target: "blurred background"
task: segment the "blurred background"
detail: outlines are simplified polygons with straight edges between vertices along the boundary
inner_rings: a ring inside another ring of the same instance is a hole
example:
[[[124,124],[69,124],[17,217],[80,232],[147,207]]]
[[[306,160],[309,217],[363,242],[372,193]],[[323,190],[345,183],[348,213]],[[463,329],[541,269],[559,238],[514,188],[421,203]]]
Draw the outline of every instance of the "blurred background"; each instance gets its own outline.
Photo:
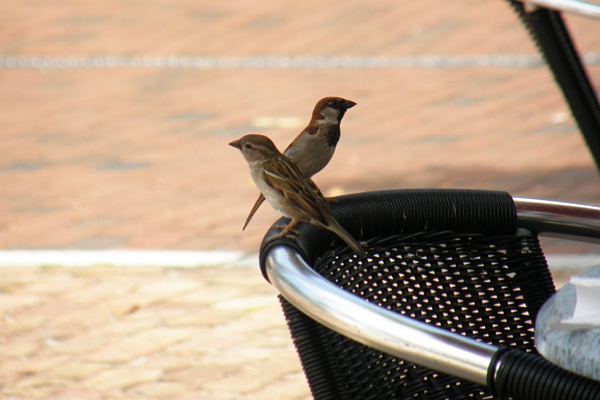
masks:
[[[555,82],[507,2],[470,0],[399,3],[391,0],[294,2],[237,0],[229,1],[23,1],[0,6],[0,104],[1,147],[0,153],[0,248],[146,249],[242,250],[255,253],[266,229],[279,216],[269,207],[262,207],[244,234],[240,230],[257,194],[242,156],[226,143],[250,132],[268,135],[283,149],[306,125],[315,102],[323,96],[338,95],[359,103],[346,114],[336,157],[314,180],[329,195],[381,189],[434,187],[504,189],[515,195],[594,203],[600,203],[599,175]],[[600,52],[598,21],[565,16],[582,54]],[[587,69],[595,82],[600,81],[600,65],[596,62]],[[354,57],[354,65],[329,63],[324,59]],[[406,57],[404,65],[381,65],[389,57]],[[284,57],[304,57],[296,65]],[[278,61],[265,61],[264,57],[283,57]],[[379,65],[368,57],[379,57]]]
[[[226,144],[249,132],[269,135],[282,150],[307,124],[316,101],[325,96],[340,96],[358,102],[342,120],[342,138],[328,167],[314,178],[326,195],[399,188],[461,188],[506,190],[513,195],[600,204],[600,176],[556,84],[508,2],[472,0],[425,0],[409,2],[386,0],[315,1],[249,0],[160,1],[138,0],[22,0],[0,3],[0,249],[240,251],[249,255],[253,267],[264,232],[280,216],[267,205],[260,209],[244,233],[240,230],[258,194],[241,154]],[[272,287],[265,282],[255,268],[236,268],[226,264],[206,268],[131,267],[58,268],[54,265],[3,267],[0,283],[0,397],[14,399],[300,399],[311,398]],[[564,15],[597,88],[600,81],[600,22]],[[546,253],[598,253],[597,246],[544,238]],[[559,276],[558,286],[574,271]]]

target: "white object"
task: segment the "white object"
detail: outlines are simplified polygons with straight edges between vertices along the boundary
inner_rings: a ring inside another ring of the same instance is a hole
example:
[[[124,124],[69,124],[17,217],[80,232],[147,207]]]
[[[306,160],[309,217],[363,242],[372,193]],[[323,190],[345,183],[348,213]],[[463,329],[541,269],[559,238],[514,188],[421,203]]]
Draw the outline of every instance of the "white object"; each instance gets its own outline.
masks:
[[[575,309],[572,317],[561,320],[555,328],[576,330],[581,329],[590,329],[600,327],[600,278],[582,277],[572,277],[570,283],[575,287],[576,293],[576,300]]]

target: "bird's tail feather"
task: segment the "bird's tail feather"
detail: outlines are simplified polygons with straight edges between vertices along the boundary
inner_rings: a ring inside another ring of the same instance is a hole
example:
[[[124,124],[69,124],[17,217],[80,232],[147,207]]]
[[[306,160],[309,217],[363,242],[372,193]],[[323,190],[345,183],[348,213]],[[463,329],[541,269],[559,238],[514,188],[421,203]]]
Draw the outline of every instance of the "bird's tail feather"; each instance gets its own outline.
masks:
[[[243,227],[242,231],[244,231],[250,221],[260,206],[261,206],[265,199],[261,192],[247,218]]]
[[[344,240],[353,251],[361,257],[366,255],[365,251],[361,244],[348,233],[337,221],[333,220],[334,221],[329,221],[329,225],[324,227],[337,234],[340,238]]]

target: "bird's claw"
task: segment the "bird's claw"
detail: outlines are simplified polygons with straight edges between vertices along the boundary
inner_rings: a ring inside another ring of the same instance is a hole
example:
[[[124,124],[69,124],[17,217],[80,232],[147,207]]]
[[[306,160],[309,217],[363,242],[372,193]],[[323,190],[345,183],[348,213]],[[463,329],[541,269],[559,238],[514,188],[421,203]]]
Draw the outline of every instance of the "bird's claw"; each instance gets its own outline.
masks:
[[[288,225],[275,225],[271,228],[280,229],[283,231],[274,234],[270,236],[270,240],[271,239],[282,237],[290,237],[294,239],[296,239],[300,236],[300,232],[296,230],[289,228],[288,229]]]

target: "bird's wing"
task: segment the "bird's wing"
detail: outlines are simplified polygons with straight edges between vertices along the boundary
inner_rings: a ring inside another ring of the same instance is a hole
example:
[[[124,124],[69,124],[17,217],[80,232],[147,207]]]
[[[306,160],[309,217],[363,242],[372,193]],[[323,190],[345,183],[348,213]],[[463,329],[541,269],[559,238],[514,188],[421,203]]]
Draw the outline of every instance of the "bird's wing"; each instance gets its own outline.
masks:
[[[264,178],[266,183],[289,201],[296,209],[305,213],[311,218],[324,224],[327,224],[326,214],[328,206],[324,197],[318,188],[311,179],[307,178],[302,171],[292,160],[279,158],[270,161],[264,164]]]

